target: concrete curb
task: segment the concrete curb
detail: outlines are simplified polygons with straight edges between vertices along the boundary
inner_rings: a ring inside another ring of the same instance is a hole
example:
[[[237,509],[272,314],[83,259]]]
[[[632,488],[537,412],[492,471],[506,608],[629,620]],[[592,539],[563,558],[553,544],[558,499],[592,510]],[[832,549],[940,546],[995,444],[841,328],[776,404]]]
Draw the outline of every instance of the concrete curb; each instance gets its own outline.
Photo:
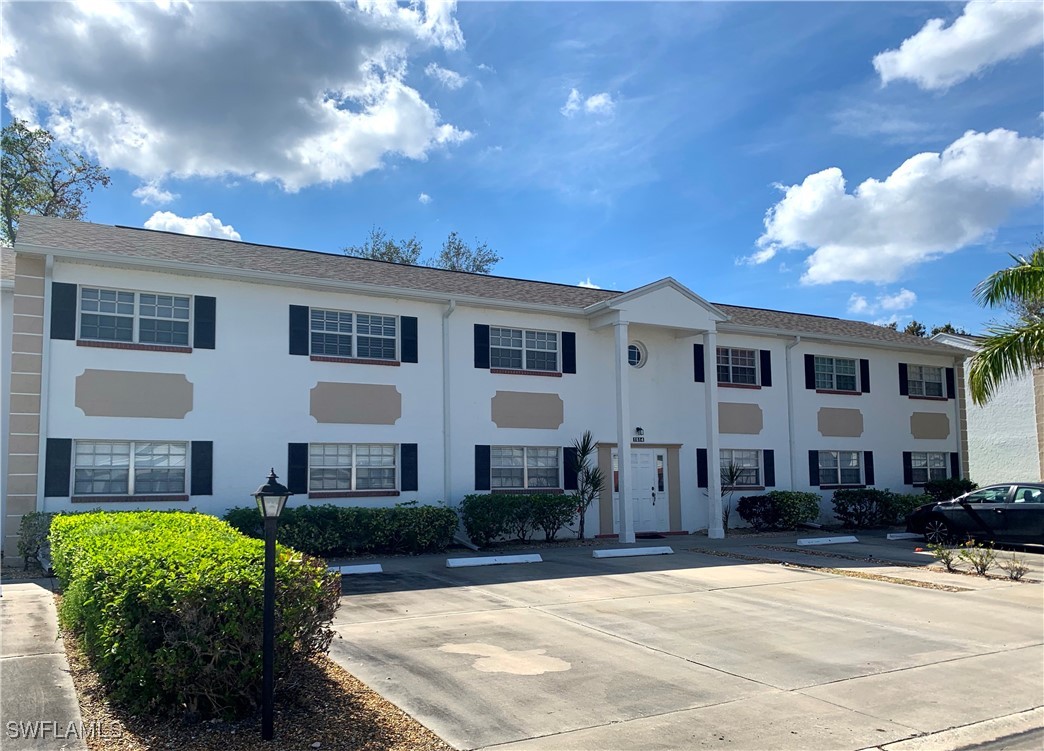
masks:
[[[610,558],[661,555],[667,555],[674,554],[673,549],[669,546],[659,546],[655,547],[620,549],[605,549],[592,551],[592,557],[597,559]]]
[[[494,565],[539,563],[544,561],[539,554],[520,554],[518,555],[494,556],[467,558],[451,558],[446,560],[446,564],[447,568],[456,568]]]
[[[796,544],[799,546],[826,545],[831,544],[856,543],[860,541],[854,536],[836,536],[832,537],[806,538],[797,539]]]

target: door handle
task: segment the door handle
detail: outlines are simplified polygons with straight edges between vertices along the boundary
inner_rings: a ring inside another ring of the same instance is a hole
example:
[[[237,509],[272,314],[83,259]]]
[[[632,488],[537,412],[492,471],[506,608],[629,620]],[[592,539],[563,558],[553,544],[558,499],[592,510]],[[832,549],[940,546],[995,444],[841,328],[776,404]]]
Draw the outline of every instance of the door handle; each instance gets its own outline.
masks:
[[[651,487],[652,506],[656,504],[656,493],[655,489]]]

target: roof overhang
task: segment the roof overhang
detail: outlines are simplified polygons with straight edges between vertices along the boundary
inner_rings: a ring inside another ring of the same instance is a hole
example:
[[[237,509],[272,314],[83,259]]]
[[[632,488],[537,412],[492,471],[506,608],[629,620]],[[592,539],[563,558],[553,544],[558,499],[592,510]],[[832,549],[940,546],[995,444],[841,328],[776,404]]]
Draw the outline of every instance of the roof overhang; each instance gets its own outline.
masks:
[[[584,311],[590,321],[591,328],[596,329],[617,323],[622,323],[653,326],[674,330],[678,336],[691,336],[697,333],[715,330],[718,324],[729,319],[723,312],[676,280],[668,277],[587,307]]]

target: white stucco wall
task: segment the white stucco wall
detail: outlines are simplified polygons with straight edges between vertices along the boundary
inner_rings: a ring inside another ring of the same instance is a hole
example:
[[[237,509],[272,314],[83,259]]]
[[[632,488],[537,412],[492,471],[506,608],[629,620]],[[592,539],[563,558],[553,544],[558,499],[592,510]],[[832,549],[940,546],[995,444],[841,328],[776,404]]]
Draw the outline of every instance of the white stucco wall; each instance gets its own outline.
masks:
[[[3,528],[7,518],[7,447],[9,435],[10,380],[12,341],[13,311],[13,283],[12,285],[0,287],[0,351],[2,358],[0,365],[0,418],[0,474],[0,540],[6,540],[7,530]],[[11,551],[4,549],[5,555],[16,555],[18,551]]]
[[[971,479],[981,485],[1019,481],[1038,481],[1042,478],[1037,449],[1037,423],[1034,401],[1032,374],[1028,372],[1021,377],[1002,381],[988,404],[984,406],[973,405],[969,393],[967,399],[970,471]]]

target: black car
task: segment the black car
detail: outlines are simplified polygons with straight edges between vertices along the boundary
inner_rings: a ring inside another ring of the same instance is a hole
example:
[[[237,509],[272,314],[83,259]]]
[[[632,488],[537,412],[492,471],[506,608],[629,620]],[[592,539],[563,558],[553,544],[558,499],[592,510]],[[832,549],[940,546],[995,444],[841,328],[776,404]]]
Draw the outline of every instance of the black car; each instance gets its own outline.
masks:
[[[917,508],[907,516],[906,523],[908,532],[922,534],[929,543],[941,543],[969,538],[984,542],[1003,542],[1044,544],[1044,483],[1004,483],[981,488],[949,501],[928,503]]]

